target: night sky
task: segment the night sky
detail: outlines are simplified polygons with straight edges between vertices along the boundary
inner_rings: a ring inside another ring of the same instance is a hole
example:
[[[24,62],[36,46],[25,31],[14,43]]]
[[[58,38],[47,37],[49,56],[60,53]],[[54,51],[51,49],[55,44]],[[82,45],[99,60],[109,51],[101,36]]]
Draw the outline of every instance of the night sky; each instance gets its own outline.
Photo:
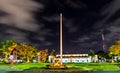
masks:
[[[63,53],[85,53],[92,49],[96,52],[102,50],[102,35],[101,31],[102,29],[105,37],[105,44],[107,49],[108,49],[110,45],[114,44],[115,40],[120,38],[120,17],[120,0],[0,0],[0,41],[4,41],[10,39],[16,40],[18,42],[26,42],[30,44],[32,44],[36,46],[40,49],[45,49],[47,48],[50,52],[53,48],[54,49],[59,53],[59,16],[61,12],[63,15]]]

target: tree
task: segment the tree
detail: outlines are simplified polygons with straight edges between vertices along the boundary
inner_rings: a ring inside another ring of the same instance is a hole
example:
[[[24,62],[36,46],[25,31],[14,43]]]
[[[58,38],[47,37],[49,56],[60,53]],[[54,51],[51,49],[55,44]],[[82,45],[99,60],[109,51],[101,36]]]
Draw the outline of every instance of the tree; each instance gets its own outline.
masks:
[[[96,53],[99,57],[109,59],[110,58],[109,54],[103,51],[99,51]]]
[[[0,51],[0,59],[1,59],[3,55],[3,51],[1,49]]]
[[[31,45],[26,46],[28,47],[27,60],[28,64],[33,58],[35,58],[37,54],[37,48]]]
[[[108,52],[100,51],[99,50],[96,54],[98,55],[98,61],[101,62],[106,62],[108,60],[106,59],[111,59],[111,57],[110,57]]]
[[[55,50],[51,50],[53,51],[50,53],[50,56],[56,56],[56,54],[57,54]]]
[[[118,39],[115,43],[115,44],[110,46],[109,51],[111,55],[113,55],[120,56],[120,39]]]
[[[95,56],[95,54],[93,50],[90,50],[89,54],[87,55],[91,56]]]
[[[94,60],[94,58],[95,54],[93,50],[90,50],[89,54],[88,54],[91,58],[92,63]]]
[[[41,61],[45,63],[47,61],[48,53],[48,49],[44,49],[46,50],[40,50],[38,53],[38,62]]]
[[[2,58],[3,54],[3,48],[4,42],[0,42],[0,58]]]
[[[2,51],[5,56],[4,60],[6,63],[10,63],[9,62],[8,58],[11,53],[13,49],[9,48],[17,43],[15,42],[17,41],[11,40],[6,40],[5,42],[1,42],[0,45],[0,47]]]
[[[109,54],[112,58],[112,62],[114,62],[113,57],[116,56],[120,56],[120,39],[119,39],[117,40],[116,40],[115,44],[111,45],[109,49]]]
[[[22,61],[26,60],[27,50],[24,43],[21,43],[17,46],[16,51],[17,49],[18,59],[24,60]]]
[[[17,48],[19,58],[23,60],[28,62],[29,63],[37,54],[37,48],[31,45],[24,43],[23,43],[19,44],[19,46]]]
[[[8,59],[9,55],[11,55],[12,53],[13,59],[12,57],[12,62],[13,64],[16,59],[17,61],[17,56],[20,60],[21,59],[25,61],[29,62],[36,56],[37,52],[37,48],[34,46],[24,43],[19,43],[21,44],[16,43],[16,41],[12,40],[7,40],[4,42],[0,42],[0,54],[2,54],[2,52],[5,56],[4,60],[6,63],[10,63],[10,61]]]

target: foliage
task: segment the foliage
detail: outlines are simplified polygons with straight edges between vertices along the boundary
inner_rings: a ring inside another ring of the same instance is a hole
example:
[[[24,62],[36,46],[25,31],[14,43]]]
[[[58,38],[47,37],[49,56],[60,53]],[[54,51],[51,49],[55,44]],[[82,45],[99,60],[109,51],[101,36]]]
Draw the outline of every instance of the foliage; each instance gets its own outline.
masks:
[[[96,53],[99,57],[109,59],[111,58],[108,53],[107,53],[103,51],[99,51]]]
[[[39,56],[38,61],[46,62],[47,61],[48,53],[48,49],[44,49],[46,50],[40,50],[38,53],[38,58]]]
[[[110,46],[109,51],[110,53],[108,54],[113,55],[115,55],[120,56],[120,39],[118,39],[115,43],[115,44]]]
[[[0,50],[0,57],[1,59],[3,55],[3,51],[1,50]]]
[[[30,59],[30,61],[33,60],[33,58],[35,58],[37,54],[37,48],[31,45],[28,45],[28,50],[27,57],[27,61],[28,63]]]
[[[37,52],[37,51],[36,47],[35,47],[31,45],[29,45],[25,43],[22,43],[18,45],[16,49],[17,49],[18,53],[18,55],[19,59],[26,60],[24,61],[30,62],[30,60],[31,60],[36,56]]]
[[[91,58],[91,62],[95,62],[94,61],[95,54],[93,50],[90,50],[89,54],[88,54]]]
[[[95,54],[93,50],[90,50],[89,55],[90,56],[95,56]]]
[[[49,54],[52,56],[56,56],[56,54],[57,54],[55,50],[51,50],[53,51]]]
[[[8,59],[9,55],[12,55],[13,57],[11,63],[12,61],[12,64],[15,59],[16,61],[16,57],[18,59],[20,59],[24,61],[30,62],[31,61],[36,57],[37,57],[37,55],[39,52],[39,55],[38,55],[40,59],[42,62],[46,62],[47,60],[48,52],[47,48],[46,50],[41,50],[38,52],[38,50],[35,46],[24,43],[17,43],[16,41],[12,40],[7,40],[4,42],[0,42],[0,58],[4,53],[4,58],[5,56],[4,61],[7,63],[11,62],[9,61]]]
[[[7,40],[4,42],[0,42],[0,48],[2,51],[2,52],[5,56],[4,62],[5,61],[7,63],[9,63],[8,58],[8,57],[11,53],[13,49],[11,49],[11,47],[16,45],[17,44],[16,41],[12,40]]]

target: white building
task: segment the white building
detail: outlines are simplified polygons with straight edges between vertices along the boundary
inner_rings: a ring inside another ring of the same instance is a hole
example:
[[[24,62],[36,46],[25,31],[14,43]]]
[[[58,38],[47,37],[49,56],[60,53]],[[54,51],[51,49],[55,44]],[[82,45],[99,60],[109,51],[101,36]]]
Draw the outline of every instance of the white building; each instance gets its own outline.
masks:
[[[98,61],[97,55],[96,54],[94,58],[92,58],[90,56],[88,56],[88,54],[64,54],[62,55],[62,63],[89,63],[89,62],[92,62],[94,60],[94,62],[97,62]],[[60,61],[60,55],[56,55],[56,59],[58,59]],[[50,62],[50,59],[49,59],[49,62]],[[92,60],[92,59],[94,59]],[[54,60],[55,60],[55,59]],[[53,62],[54,62],[54,61]]]
[[[49,56],[48,59],[49,62],[54,62],[55,58],[55,56]]]

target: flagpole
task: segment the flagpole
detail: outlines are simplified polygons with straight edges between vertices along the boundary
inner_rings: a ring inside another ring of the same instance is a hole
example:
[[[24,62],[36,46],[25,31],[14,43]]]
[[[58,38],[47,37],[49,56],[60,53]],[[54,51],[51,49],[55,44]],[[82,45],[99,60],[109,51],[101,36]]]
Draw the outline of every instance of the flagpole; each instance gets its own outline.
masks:
[[[60,62],[62,65],[62,48],[63,50],[62,41],[62,13],[60,13]]]

